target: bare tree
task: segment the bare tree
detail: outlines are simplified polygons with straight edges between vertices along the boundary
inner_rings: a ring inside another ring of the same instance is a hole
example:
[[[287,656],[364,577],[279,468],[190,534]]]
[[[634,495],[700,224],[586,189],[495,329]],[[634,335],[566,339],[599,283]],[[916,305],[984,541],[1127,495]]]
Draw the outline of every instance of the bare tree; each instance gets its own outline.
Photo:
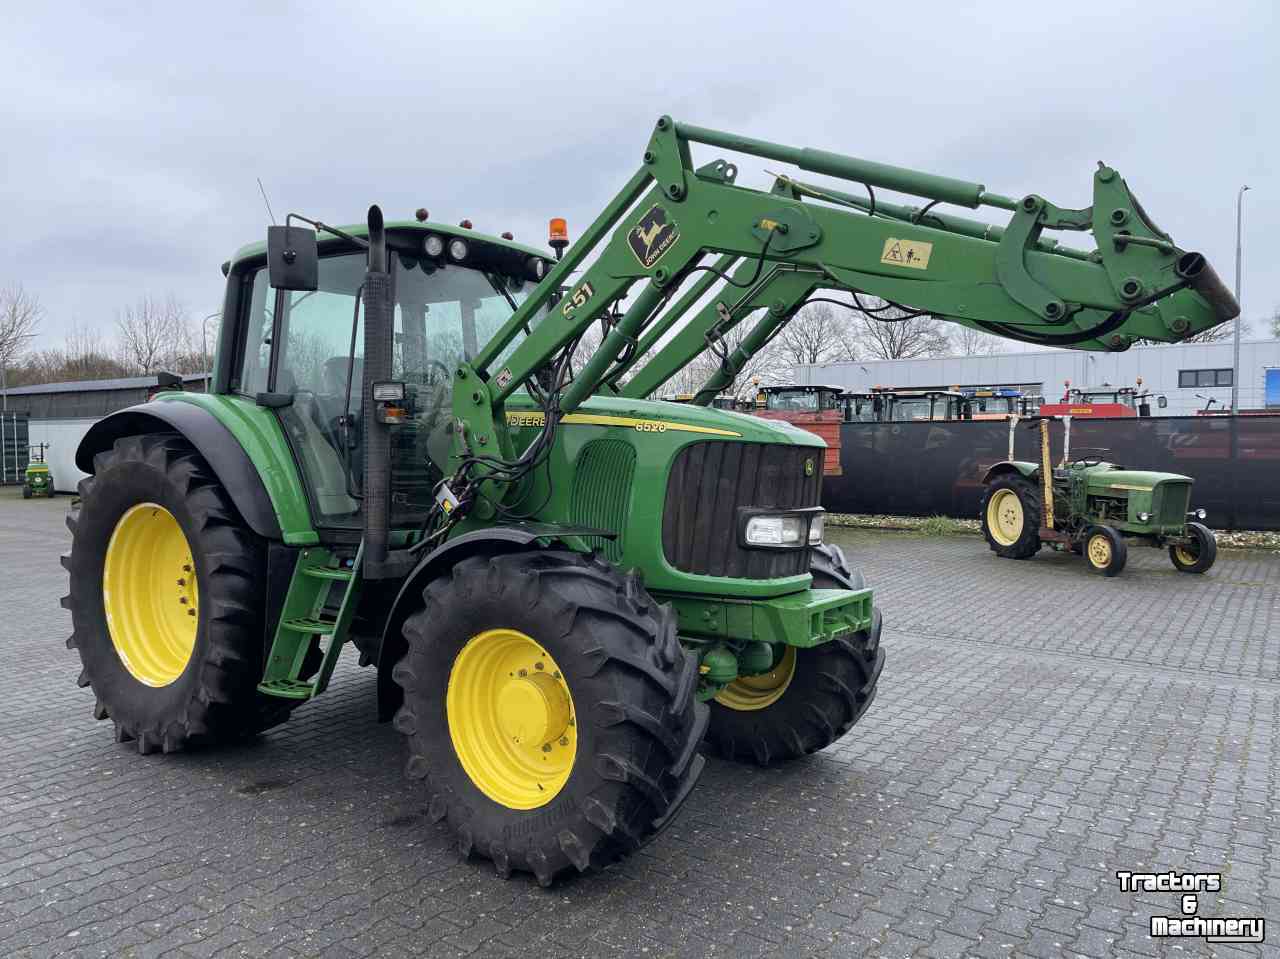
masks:
[[[1280,339],[1280,304],[1274,310],[1268,322],[1272,338]]]
[[[812,303],[802,308],[783,328],[776,339],[778,354],[797,365],[823,363],[838,359],[856,359],[856,346],[851,336],[851,323],[848,315],[839,315],[828,303]]]
[[[1203,343],[1214,342],[1231,339],[1234,335],[1235,325],[1239,322],[1242,338],[1250,333],[1250,324],[1246,321],[1238,318],[1235,320],[1227,322],[1203,331],[1185,339],[1181,342],[1196,343]]]
[[[865,311],[860,310],[855,323],[857,345],[875,359],[904,359],[944,355],[948,352],[948,339],[944,331],[942,322],[929,315],[916,315],[872,297],[861,297]]]
[[[950,350],[956,355],[965,356],[991,356],[1006,352],[1004,342],[996,336],[966,326],[958,325],[949,337]]]
[[[25,350],[29,341],[35,336],[44,311],[35,295],[27,292],[20,283],[0,291],[0,387],[8,387],[8,370]],[[7,407],[7,392],[4,400]]]
[[[714,349],[708,348],[678,372],[667,385],[678,393],[696,393],[722,366],[724,356],[732,356],[762,316],[758,312],[742,320],[719,338]],[[745,361],[731,385],[724,391],[741,398],[753,395],[758,386],[771,384],[790,379],[793,362],[779,346],[781,333]]]
[[[125,377],[129,372],[121,362],[111,356],[110,349],[99,331],[86,327],[75,325],[67,335],[63,353],[63,365],[61,374],[56,378],[71,381]]]
[[[176,356],[190,351],[191,342],[190,328],[185,309],[174,296],[170,295],[161,301],[147,295],[118,312],[116,321],[120,356],[123,365],[142,373],[152,373],[164,368]]]

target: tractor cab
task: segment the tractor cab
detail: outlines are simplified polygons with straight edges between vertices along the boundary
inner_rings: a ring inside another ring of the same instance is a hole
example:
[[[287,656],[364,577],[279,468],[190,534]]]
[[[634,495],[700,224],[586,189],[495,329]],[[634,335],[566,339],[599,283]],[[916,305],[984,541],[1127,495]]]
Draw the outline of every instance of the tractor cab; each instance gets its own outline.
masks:
[[[980,387],[961,390],[966,401],[965,406],[969,419],[980,420],[1002,420],[1013,414],[1023,415],[1023,394],[1020,390],[1004,387]]]
[[[319,236],[314,276],[296,283],[268,265],[261,245],[244,249],[233,260],[243,291],[236,327],[244,345],[229,374],[233,390],[275,410],[303,474],[317,528],[339,530],[360,530],[365,452],[362,379],[365,356],[364,311],[359,304],[369,258],[364,246],[365,226]],[[387,224],[385,233],[393,315],[390,379],[404,387],[388,419],[391,481],[389,527],[401,530],[419,528],[434,505],[432,491],[443,475],[437,464],[447,461],[454,371],[498,331],[551,266],[540,251],[473,231],[468,220],[458,227],[423,221]],[[506,349],[512,351],[523,339],[523,330]],[[292,227],[293,234],[313,234],[309,228]]]
[[[828,413],[841,410],[841,391],[839,387],[820,385],[805,385],[801,386],[769,386],[759,389],[764,398],[764,410],[769,412],[784,413]]]
[[[844,423],[872,423],[881,421],[885,404],[881,397],[870,392],[845,392],[841,397]]]
[[[953,421],[967,418],[966,399],[961,392],[953,390],[900,390],[893,389],[877,391],[887,405],[887,413],[882,418],[889,422],[937,421]]]

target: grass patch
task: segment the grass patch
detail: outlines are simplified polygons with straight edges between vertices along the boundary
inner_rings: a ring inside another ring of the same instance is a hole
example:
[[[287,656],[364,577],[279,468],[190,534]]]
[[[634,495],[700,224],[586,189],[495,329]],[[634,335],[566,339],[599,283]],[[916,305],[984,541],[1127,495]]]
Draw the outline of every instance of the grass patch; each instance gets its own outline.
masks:
[[[924,519],[919,526],[919,531],[925,535],[940,536],[955,535],[966,531],[957,520],[944,516],[936,515]]]
[[[926,518],[886,515],[846,514],[827,514],[826,521],[829,526],[884,530],[892,530],[916,532],[934,536],[971,535],[981,532],[977,520],[964,520],[938,515]]]

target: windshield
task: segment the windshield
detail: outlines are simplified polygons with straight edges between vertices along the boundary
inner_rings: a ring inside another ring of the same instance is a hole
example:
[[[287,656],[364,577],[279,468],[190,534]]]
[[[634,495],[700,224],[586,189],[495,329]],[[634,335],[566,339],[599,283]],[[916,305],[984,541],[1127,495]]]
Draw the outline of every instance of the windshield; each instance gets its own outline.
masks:
[[[917,398],[895,398],[893,405],[893,420],[900,421],[929,420],[933,418],[933,403],[929,397],[919,397]],[[945,406],[939,404],[939,413],[945,410]]]
[[[818,408],[818,394],[813,392],[796,390],[770,392],[766,394],[766,409],[779,411],[802,412],[816,412]]]
[[[876,402],[870,397],[847,397],[845,401],[845,422],[876,422],[878,418],[878,411]]]
[[[970,400],[971,408],[974,413],[994,413],[1005,414],[1015,412],[1016,408],[1016,399],[1011,397],[985,397],[977,396]]]
[[[280,417],[304,471],[319,525],[358,527],[364,450],[360,425],[364,349],[363,312],[356,309],[366,264],[364,252],[322,258],[317,291],[285,292],[278,300],[264,267],[255,274],[249,308],[249,331],[240,391],[252,395],[265,392],[292,395],[292,402],[280,408]],[[393,379],[407,383],[411,418],[392,429],[392,527],[416,526],[432,501],[432,490],[441,475],[430,454],[442,462],[449,445],[442,428],[450,416],[452,374],[459,361],[471,359],[513,312],[504,290],[518,305],[534,287],[533,283],[459,266],[446,266],[395,254],[391,256],[394,311]],[[500,360],[518,345],[524,333],[511,341]],[[281,304],[279,324],[274,314],[277,302]]]

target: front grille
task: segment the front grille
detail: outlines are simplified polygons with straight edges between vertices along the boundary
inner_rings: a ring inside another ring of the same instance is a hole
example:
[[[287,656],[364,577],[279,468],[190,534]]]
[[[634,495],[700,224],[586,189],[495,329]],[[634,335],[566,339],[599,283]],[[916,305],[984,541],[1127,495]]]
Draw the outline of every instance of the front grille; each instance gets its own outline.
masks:
[[[1165,480],[1157,486],[1153,499],[1153,511],[1157,525],[1168,527],[1184,525],[1186,516],[1190,506],[1191,483],[1185,481]]]
[[[586,537],[591,546],[599,550],[611,561],[616,563],[621,560],[624,547],[623,533],[629,511],[636,461],[635,448],[629,444],[615,440],[600,439],[586,444],[577,460],[569,516],[571,523],[594,528],[609,530],[618,534],[613,540],[602,537]]]
[[[794,509],[820,505],[824,450],[811,447],[737,442],[709,441],[687,445],[676,457],[668,481],[663,518],[663,546],[666,559],[674,568],[694,574],[755,579],[777,578],[809,572],[809,550],[745,549],[739,545],[738,508],[745,507]]]

